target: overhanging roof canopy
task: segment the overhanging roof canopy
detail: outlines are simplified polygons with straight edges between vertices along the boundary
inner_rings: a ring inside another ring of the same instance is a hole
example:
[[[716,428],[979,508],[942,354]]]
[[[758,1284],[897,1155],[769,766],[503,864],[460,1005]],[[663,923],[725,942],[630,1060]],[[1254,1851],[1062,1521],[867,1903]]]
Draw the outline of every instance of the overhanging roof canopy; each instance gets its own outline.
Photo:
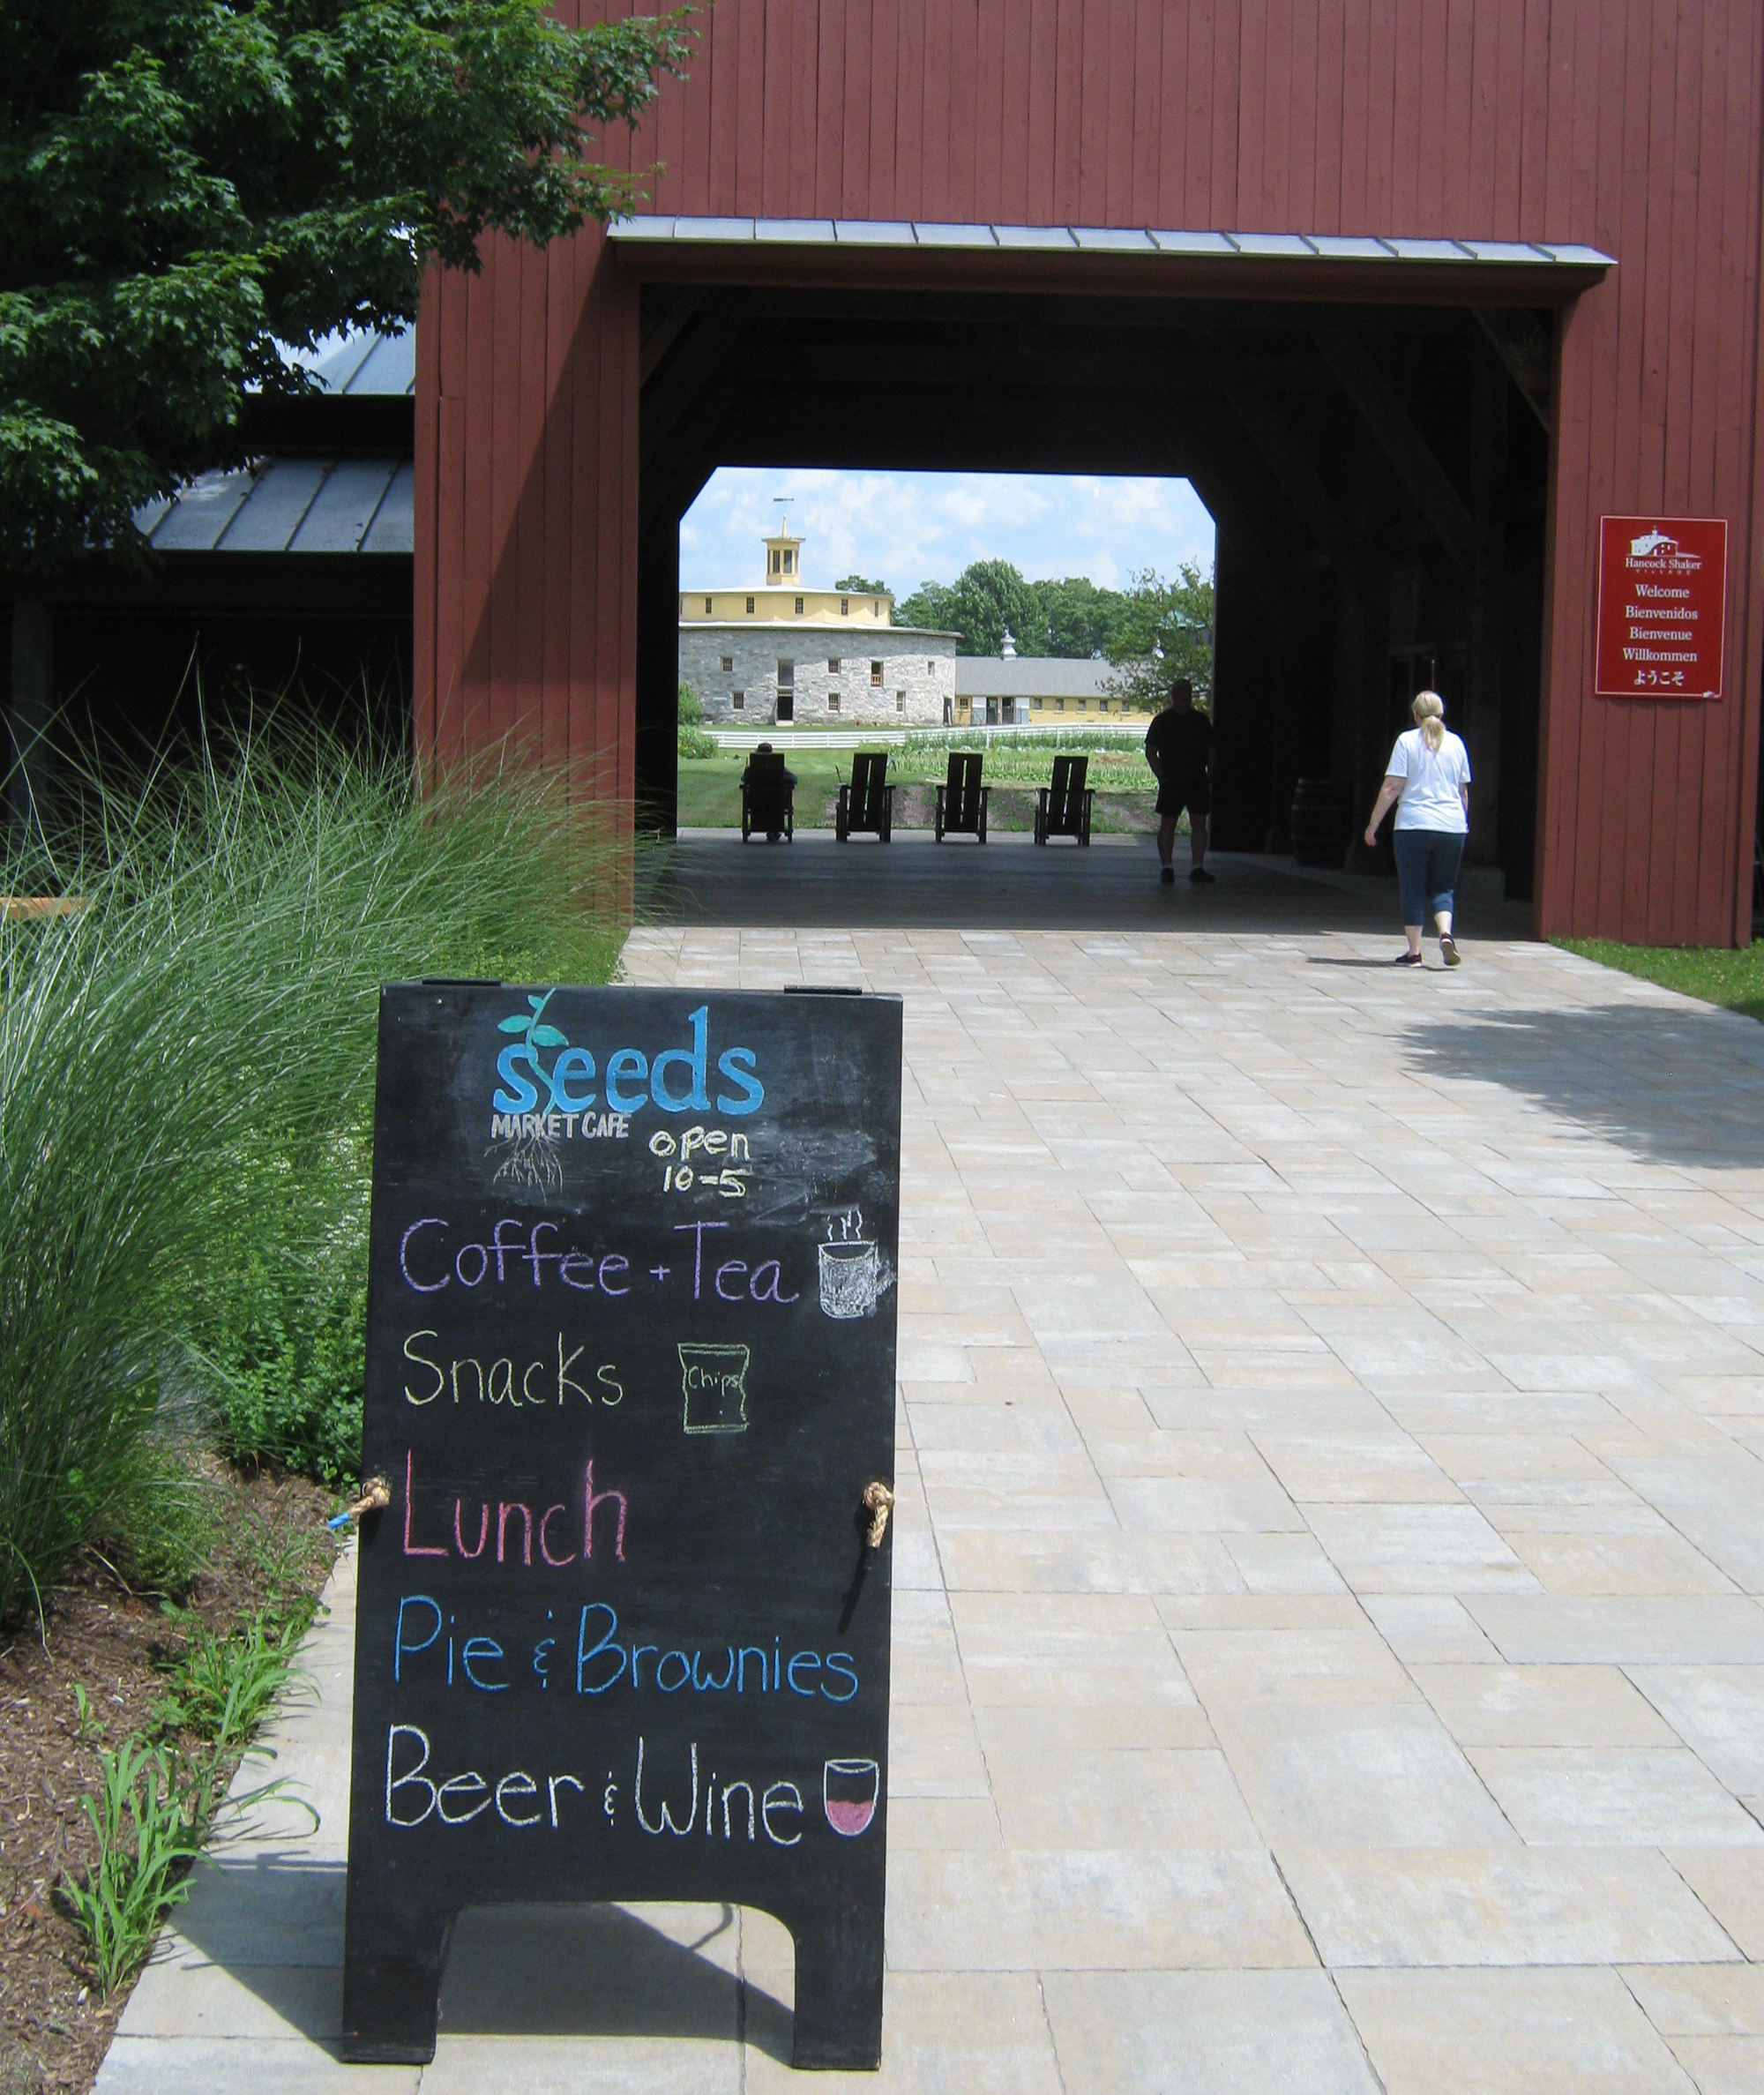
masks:
[[[968,223],[657,215],[617,219],[608,230],[619,252],[645,276],[722,281],[961,281],[975,289],[975,265],[984,263],[986,284],[1096,288],[1105,281],[1132,290],[1204,291],[1207,294],[1449,298],[1465,303],[1549,303],[1578,295],[1615,265],[1614,258],[1588,245],[1484,240]]]

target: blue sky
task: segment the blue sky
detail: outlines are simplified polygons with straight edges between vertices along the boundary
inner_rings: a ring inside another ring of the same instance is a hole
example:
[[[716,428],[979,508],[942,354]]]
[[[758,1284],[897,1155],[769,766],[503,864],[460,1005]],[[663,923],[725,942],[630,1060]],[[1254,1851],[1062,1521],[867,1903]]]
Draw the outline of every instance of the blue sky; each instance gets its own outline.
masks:
[[[1081,574],[1105,587],[1125,587],[1135,571],[1149,567],[1169,576],[1186,559],[1210,572],[1214,544],[1213,520],[1186,481],[1085,476],[724,468],[715,473],[681,523],[682,589],[751,585],[761,579],[761,535],[775,527],[775,497],[789,497],[791,527],[804,537],[804,575],[809,586],[828,587],[848,572],[886,580],[902,596],[926,579],[951,581],[972,559],[1008,558],[1030,580]]]

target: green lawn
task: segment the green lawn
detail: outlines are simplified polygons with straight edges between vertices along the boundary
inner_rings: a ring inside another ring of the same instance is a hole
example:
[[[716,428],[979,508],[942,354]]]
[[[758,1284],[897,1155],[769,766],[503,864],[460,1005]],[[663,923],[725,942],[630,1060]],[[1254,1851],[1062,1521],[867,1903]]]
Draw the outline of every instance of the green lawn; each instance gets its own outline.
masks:
[[[1764,940],[1743,949],[1643,946],[1599,940],[1561,939],[1558,944],[1604,965],[1621,969],[1691,996],[1764,1021]]]
[[[740,780],[747,752],[724,752],[713,758],[679,759],[678,820],[683,827],[740,827]],[[1153,780],[1138,750],[1089,752],[1088,778],[1098,794],[1093,825],[1098,832],[1141,827],[1149,820]],[[987,753],[984,778],[1005,791],[993,797],[990,826],[1001,830],[1029,827],[1034,789],[1050,781],[1054,752],[1007,746]],[[800,829],[831,827],[826,808],[851,774],[853,751],[795,747],[783,753],[798,781],[795,797],[796,824]],[[902,785],[931,786],[946,775],[946,750],[890,749],[889,778]],[[897,822],[911,827],[914,814],[897,802]],[[930,826],[929,806],[921,812],[923,825]]]

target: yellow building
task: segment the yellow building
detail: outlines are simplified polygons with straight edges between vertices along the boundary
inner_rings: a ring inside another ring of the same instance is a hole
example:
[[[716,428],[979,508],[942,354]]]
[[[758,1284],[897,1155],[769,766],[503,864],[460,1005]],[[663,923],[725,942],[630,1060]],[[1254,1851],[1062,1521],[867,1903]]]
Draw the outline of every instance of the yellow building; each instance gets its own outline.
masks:
[[[888,627],[892,625],[893,598],[886,594],[862,595],[804,587],[801,578],[801,538],[785,531],[764,540],[766,582],[755,588],[716,588],[682,593],[679,601],[680,625],[804,624],[819,626]]]

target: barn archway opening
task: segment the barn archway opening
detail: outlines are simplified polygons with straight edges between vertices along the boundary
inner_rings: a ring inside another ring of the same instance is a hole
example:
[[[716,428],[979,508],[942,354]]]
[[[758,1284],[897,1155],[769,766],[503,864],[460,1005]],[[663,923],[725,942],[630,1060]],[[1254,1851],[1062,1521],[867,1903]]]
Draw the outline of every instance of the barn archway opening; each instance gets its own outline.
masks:
[[[1351,811],[1367,806],[1415,691],[1438,687],[1469,746],[1476,778],[1469,861],[1486,892],[1530,896],[1535,855],[1548,515],[1552,311],[1546,308],[656,282],[642,286],[637,774],[640,819],[665,834],[675,827],[681,518],[719,465],[1168,475],[1191,481],[1217,525],[1215,842],[1221,851],[1281,854],[1291,849],[1290,808],[1298,779],[1337,781]],[[1347,871],[1383,870],[1352,827],[1342,839]]]

